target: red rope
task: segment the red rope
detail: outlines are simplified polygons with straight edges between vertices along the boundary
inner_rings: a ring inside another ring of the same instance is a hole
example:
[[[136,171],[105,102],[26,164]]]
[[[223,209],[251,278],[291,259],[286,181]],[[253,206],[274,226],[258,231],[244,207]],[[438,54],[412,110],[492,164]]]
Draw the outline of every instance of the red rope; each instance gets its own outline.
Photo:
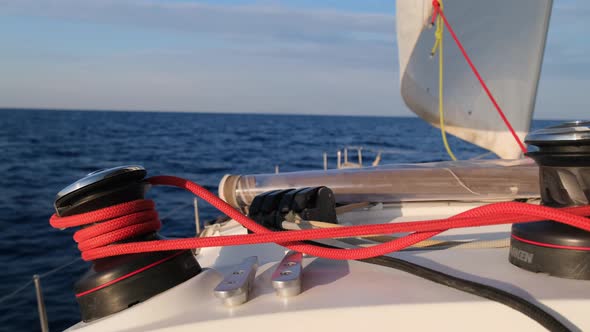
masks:
[[[147,180],[154,185],[165,185],[183,188],[195,194],[209,203],[256,234],[137,242],[118,244],[111,244],[123,239],[155,231],[161,226],[154,208],[154,202],[147,200],[138,200],[79,215],[60,217],[54,214],[49,221],[54,228],[66,228],[100,223],[77,231],[74,238],[79,244],[83,259],[90,260],[112,256],[146,252],[165,251],[206,247],[227,246],[268,243],[276,243],[291,249],[314,256],[335,259],[360,259],[384,255],[410,246],[452,228],[473,227],[534,221],[547,219],[552,220],[590,231],[590,221],[582,216],[590,215],[590,206],[557,209],[514,202],[492,204],[476,208],[446,219],[395,223],[353,226],[334,228],[278,232],[273,232],[258,224],[204,188],[195,183],[181,178],[169,176],[157,176]],[[299,242],[305,240],[346,237],[381,234],[408,233],[412,234],[381,244],[366,248],[346,249],[333,249],[316,246]]]
[[[507,118],[492,94],[488,87],[458,38],[447,19],[442,9],[438,0],[433,0],[433,23],[436,15],[440,15],[442,18],[446,27],[457,45],[472,71],[476,77],[503,121],[516,141],[523,153],[527,153],[527,149],[516,133],[514,129]]]

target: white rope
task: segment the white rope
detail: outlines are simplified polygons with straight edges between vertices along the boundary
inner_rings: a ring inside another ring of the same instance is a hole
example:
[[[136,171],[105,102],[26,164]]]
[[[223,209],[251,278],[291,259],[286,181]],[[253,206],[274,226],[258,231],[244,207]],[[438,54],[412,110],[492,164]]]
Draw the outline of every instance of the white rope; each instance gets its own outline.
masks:
[[[449,168],[443,168],[447,171],[456,179],[458,184],[463,188],[473,194],[478,196],[482,196],[482,194],[474,191],[469,188],[453,171]]]
[[[434,238],[422,241],[413,245],[407,249],[416,248],[431,250],[450,249],[478,249],[501,248],[505,248],[510,246],[510,238],[506,238],[491,240],[448,241]],[[312,221],[302,220],[293,214],[289,213],[282,224],[282,228],[289,230],[301,230],[319,228],[326,228],[343,227],[342,225],[318,221]],[[380,243],[385,241],[376,239],[379,238],[389,241],[399,239],[399,237],[382,235],[367,235],[355,237],[355,238],[367,240]],[[343,242],[347,242],[351,239],[347,237],[345,238],[337,238],[332,240],[338,240]],[[361,247],[373,245],[374,243],[359,244]]]

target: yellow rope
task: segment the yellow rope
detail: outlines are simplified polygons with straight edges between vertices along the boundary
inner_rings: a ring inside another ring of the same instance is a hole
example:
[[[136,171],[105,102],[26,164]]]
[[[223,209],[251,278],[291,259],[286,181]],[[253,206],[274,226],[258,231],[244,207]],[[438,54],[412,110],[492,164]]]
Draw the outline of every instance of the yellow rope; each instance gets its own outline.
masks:
[[[436,20],[435,42],[430,54],[434,55],[438,48],[439,58],[439,113],[440,127],[443,143],[448,154],[453,161],[457,160],[448,143],[446,133],[444,121],[444,111],[443,88],[444,77],[443,40],[444,26],[441,15],[438,15]],[[441,0],[439,0],[440,5],[440,9],[443,10],[443,5]]]

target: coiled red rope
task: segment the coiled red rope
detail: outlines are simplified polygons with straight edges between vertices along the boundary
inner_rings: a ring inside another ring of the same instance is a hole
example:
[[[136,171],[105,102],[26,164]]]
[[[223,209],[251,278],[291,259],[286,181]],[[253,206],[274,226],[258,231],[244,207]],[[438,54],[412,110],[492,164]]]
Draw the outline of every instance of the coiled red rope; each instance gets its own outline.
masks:
[[[76,232],[74,238],[82,252],[82,258],[88,261],[113,256],[146,252],[165,251],[208,247],[241,245],[267,243],[276,243],[290,249],[314,256],[341,260],[370,258],[400,250],[436,235],[449,229],[536,221],[548,219],[585,230],[590,232],[590,219],[583,217],[590,215],[590,206],[557,209],[534,205],[512,202],[491,204],[473,209],[446,219],[384,224],[366,225],[295,231],[273,232],[258,224],[198,184],[181,178],[170,176],[158,176],[147,179],[151,184],[172,186],[186,189],[209,203],[256,234],[150,241],[113,244],[118,241],[158,230],[161,224],[152,200],[138,200],[113,206],[87,213],[65,217],[60,217],[54,214],[50,219],[51,226],[55,228],[66,228],[94,224]],[[367,248],[339,249],[326,248],[303,243],[298,241],[318,239],[349,237],[393,233],[413,233],[401,238]]]

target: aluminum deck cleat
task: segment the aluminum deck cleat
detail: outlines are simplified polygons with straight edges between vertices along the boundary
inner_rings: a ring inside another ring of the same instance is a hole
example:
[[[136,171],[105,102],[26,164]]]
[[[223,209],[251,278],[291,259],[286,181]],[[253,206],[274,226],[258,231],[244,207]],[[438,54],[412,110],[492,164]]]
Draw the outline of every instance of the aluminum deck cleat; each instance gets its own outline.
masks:
[[[302,267],[302,254],[298,252],[289,251],[282,260],[272,275],[272,285],[279,297],[288,297],[295,296],[301,293]]]
[[[214,290],[214,293],[217,298],[221,299],[224,305],[229,306],[238,306],[248,301],[249,294],[253,287],[255,277],[258,266],[258,257],[252,256],[247,258],[239,264],[235,266],[231,273],[226,276]]]

